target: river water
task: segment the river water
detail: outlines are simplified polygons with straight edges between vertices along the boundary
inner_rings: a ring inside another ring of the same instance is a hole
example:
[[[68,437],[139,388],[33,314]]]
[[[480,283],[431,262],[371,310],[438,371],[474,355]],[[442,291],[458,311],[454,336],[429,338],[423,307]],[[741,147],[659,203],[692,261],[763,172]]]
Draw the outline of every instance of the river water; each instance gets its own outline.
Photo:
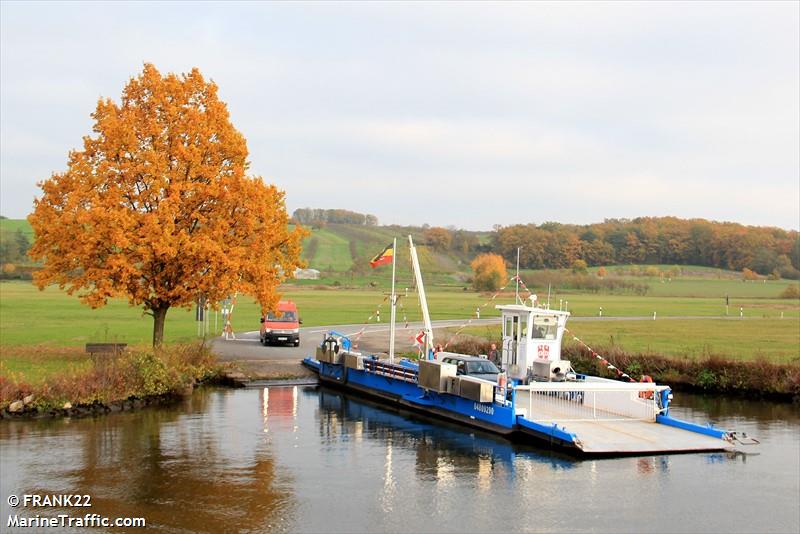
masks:
[[[748,448],[749,455],[728,453],[672,455],[582,461],[531,446],[516,445],[492,435],[381,408],[363,399],[320,387],[288,387],[250,390],[202,389],[179,405],[97,418],[0,422],[1,530],[5,533],[9,516],[82,516],[89,511],[108,517],[145,517],[149,529],[167,532],[410,532],[507,532],[528,531],[615,532],[800,532],[800,411],[796,405],[677,394],[672,415],[744,431],[761,439],[761,446]],[[90,494],[92,508],[11,508],[6,501],[11,494]]]

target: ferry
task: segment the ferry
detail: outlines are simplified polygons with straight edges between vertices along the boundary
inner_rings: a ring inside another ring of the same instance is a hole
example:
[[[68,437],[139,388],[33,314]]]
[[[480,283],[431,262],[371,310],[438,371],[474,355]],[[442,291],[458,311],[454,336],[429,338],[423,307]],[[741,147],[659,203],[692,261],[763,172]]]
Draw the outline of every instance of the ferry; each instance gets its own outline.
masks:
[[[671,390],[669,386],[648,382],[625,382],[573,372],[570,361],[562,359],[561,346],[570,312],[551,309],[537,300],[535,295],[523,300],[516,296],[516,303],[496,305],[501,315],[502,343],[500,350],[501,370],[494,379],[471,376],[456,363],[472,357],[444,351],[433,352],[433,332],[415,248],[409,235],[409,246],[423,318],[421,359],[394,359],[394,308],[397,299],[394,289],[394,262],[391,300],[392,315],[388,358],[386,354],[365,354],[355,350],[351,336],[335,331],[327,331],[313,355],[304,359],[303,363],[318,374],[320,383],[365,395],[392,406],[423,413],[499,434],[515,440],[532,441],[584,456],[611,456],[734,450],[738,436],[733,432],[675,418],[670,415]]]

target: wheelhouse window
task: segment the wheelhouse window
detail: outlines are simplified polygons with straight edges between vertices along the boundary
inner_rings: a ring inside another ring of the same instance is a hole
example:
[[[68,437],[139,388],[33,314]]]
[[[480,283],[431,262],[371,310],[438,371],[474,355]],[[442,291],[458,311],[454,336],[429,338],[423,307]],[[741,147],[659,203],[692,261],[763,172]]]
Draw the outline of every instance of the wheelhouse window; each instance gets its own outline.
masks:
[[[548,340],[555,340],[557,336],[557,321],[556,317],[550,316],[534,316],[533,326],[534,324],[533,335],[533,339]]]
[[[513,318],[509,316],[507,316],[505,320],[503,336],[506,337],[511,337],[513,332]]]
[[[503,326],[504,327],[503,337],[510,337],[514,339],[518,339],[520,335],[520,317],[515,315],[513,316],[507,316]]]

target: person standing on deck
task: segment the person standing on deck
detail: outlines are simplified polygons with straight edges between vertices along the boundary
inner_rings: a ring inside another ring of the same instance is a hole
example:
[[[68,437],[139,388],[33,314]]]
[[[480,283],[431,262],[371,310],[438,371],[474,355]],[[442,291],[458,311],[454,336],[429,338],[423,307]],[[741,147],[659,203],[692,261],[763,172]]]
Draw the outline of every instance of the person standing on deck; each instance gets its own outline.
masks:
[[[489,350],[487,355],[488,359],[492,362],[499,368],[501,368],[501,360],[499,351],[498,351],[495,343],[492,343]]]

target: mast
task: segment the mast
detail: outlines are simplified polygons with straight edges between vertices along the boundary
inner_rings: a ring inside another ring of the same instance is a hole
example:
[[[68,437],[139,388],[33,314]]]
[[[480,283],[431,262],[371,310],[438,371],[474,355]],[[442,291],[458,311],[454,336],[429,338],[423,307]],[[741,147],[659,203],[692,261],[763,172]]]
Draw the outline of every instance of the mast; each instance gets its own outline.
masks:
[[[519,271],[520,251],[521,247],[517,247],[516,269],[515,284],[516,282],[515,289],[515,304],[519,304]]]
[[[390,326],[390,334],[389,357],[390,364],[394,362],[395,337],[396,300],[397,300],[395,289],[396,267],[397,248],[396,243],[396,238],[393,239],[392,270],[391,301]]]
[[[428,351],[433,348],[433,332],[429,314],[423,282],[416,252],[411,235],[408,236],[409,242],[410,252],[421,308],[423,316],[423,332],[425,340],[424,354],[427,359]]]

